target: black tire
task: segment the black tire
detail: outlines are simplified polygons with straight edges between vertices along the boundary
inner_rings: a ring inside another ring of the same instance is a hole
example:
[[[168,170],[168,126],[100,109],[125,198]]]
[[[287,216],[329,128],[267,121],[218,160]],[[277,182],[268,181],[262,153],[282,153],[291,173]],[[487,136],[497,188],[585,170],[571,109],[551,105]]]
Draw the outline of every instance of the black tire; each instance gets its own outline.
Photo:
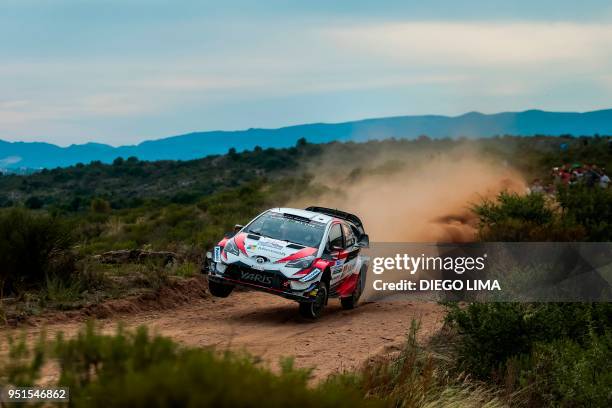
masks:
[[[302,317],[314,320],[320,317],[327,302],[328,294],[328,289],[327,284],[321,283],[319,288],[317,294],[315,301],[311,302],[303,302],[299,304],[299,312]]]
[[[209,290],[212,295],[216,297],[224,298],[228,297],[231,293],[233,291],[234,287],[233,285],[228,285],[216,282],[209,280],[208,283]]]
[[[365,279],[367,270],[364,266],[360,272],[355,289],[352,294],[348,297],[340,298],[342,308],[346,310],[354,309],[358,305],[359,299],[362,293],[365,286]]]

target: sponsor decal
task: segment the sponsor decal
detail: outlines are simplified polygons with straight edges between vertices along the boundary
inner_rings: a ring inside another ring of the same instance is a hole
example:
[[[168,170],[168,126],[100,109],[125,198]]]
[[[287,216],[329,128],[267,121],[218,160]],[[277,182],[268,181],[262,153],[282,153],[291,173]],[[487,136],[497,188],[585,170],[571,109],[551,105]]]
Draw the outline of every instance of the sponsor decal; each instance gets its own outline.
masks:
[[[272,241],[263,241],[259,243],[259,247],[263,249],[270,249],[279,250],[284,248],[284,245],[282,245]]]
[[[221,254],[221,248],[220,246],[216,246],[214,247],[213,256],[213,261],[216,262],[220,262]]]
[[[343,259],[337,259],[334,264],[330,269],[333,276],[333,277],[337,277],[337,275],[341,274],[343,270],[343,265],[345,264],[345,260]]]
[[[251,244],[246,247],[246,249],[249,251],[255,251],[257,249],[257,245],[255,244]]]
[[[250,272],[241,271],[241,280],[250,281],[260,283],[266,285],[271,285],[272,283],[272,277]]]
[[[284,246],[274,242],[264,242],[260,241],[257,246],[258,250],[281,256],[285,256],[285,253],[281,250],[285,247]]]

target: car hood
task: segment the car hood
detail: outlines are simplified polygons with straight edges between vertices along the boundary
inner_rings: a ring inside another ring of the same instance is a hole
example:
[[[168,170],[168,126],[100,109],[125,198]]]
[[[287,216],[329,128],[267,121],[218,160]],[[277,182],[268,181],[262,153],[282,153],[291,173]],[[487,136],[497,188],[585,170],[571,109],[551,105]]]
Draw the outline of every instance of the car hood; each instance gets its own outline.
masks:
[[[312,255],[316,253],[316,248],[304,246],[286,241],[278,240],[263,236],[244,233],[239,233],[234,238],[236,244],[241,252],[251,258],[264,257],[266,262],[277,263],[282,263]]]

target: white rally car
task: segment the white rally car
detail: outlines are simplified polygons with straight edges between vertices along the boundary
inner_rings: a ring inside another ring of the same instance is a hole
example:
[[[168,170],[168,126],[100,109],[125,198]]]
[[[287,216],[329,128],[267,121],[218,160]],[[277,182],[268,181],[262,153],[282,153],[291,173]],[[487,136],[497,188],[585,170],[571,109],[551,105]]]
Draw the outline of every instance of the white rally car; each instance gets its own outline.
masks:
[[[213,251],[208,253],[203,269],[208,274],[209,290],[216,297],[228,297],[236,285],[252,288],[298,301],[300,313],[307,318],[318,318],[330,297],[339,297],[344,308],[349,309],[355,307],[364,287],[368,265],[367,258],[361,255],[361,249],[370,245],[359,217],[345,212],[321,207],[310,207],[304,210],[289,208],[276,208],[265,211],[245,226],[237,225],[233,234],[229,234],[215,246]]]

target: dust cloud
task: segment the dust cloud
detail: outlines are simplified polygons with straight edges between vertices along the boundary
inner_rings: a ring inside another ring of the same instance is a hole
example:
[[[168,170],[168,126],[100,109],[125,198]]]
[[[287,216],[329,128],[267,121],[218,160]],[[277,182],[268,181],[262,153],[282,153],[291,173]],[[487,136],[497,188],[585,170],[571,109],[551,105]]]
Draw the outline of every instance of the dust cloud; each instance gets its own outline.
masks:
[[[526,184],[522,176],[506,164],[492,158],[486,158],[480,152],[459,150],[443,153],[399,154],[395,152],[383,152],[364,161],[359,167],[347,157],[342,158],[342,164],[330,158],[317,164],[315,181],[329,188],[323,193],[291,203],[292,206],[316,205],[340,209],[354,213],[361,218],[372,242],[469,242],[475,239],[477,221],[469,207],[485,198],[492,198],[504,190],[516,192],[525,192]],[[343,170],[352,169],[344,177],[338,176]]]

